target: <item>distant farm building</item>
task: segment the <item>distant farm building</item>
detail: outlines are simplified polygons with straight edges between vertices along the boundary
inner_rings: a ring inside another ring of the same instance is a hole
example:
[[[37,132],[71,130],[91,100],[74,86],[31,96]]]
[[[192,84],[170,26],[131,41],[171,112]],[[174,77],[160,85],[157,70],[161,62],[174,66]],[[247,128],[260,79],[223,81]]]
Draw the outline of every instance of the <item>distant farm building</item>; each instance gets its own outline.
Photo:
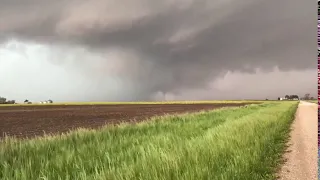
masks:
[[[278,97],[278,100],[300,100],[299,96],[297,95],[287,95],[284,97]]]
[[[43,104],[50,104],[54,102],[52,100],[48,100],[46,101],[41,101],[38,103]]]
[[[24,104],[31,104],[33,103],[28,100],[26,100],[25,99]]]

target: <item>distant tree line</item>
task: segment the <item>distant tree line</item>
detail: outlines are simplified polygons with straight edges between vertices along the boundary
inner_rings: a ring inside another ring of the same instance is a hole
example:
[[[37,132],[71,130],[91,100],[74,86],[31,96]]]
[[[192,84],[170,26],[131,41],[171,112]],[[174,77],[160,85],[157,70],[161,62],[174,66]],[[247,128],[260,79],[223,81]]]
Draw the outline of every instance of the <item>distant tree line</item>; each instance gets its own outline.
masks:
[[[299,96],[297,95],[285,95],[285,99],[290,100],[299,99]]]
[[[315,98],[314,97],[310,97],[310,94],[308,92],[307,95],[306,93],[302,99],[303,100],[315,100]]]
[[[7,100],[5,97],[1,97],[0,95],[0,104],[16,104],[16,101],[14,100]],[[52,100],[49,100],[40,102],[41,103],[53,103],[53,101]],[[23,102],[26,104],[32,104],[32,102],[27,99]]]
[[[284,100],[301,100],[299,99],[304,100],[315,100],[315,98],[314,97],[310,97],[310,94],[308,93],[306,94],[302,97],[300,99],[298,95],[285,95]],[[278,100],[282,99],[280,97],[279,96]]]
[[[15,104],[15,100],[7,100],[6,98],[2,97],[0,97],[0,104]]]

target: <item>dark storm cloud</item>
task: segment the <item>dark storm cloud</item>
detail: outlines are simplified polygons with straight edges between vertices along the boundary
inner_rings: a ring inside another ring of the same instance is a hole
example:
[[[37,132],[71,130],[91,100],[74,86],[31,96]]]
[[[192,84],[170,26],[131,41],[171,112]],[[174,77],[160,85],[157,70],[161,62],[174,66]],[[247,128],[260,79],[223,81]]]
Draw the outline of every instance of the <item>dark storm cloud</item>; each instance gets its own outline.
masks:
[[[101,67],[120,62],[120,68],[114,73],[119,77],[132,83],[136,92],[135,94],[140,100],[158,91],[167,92],[176,92],[187,89],[206,87],[209,82],[229,71],[242,71],[254,73],[255,67],[267,71],[276,66],[285,71],[313,69],[316,65],[316,25],[315,15],[316,11],[311,1],[291,0],[276,1],[246,0],[240,1],[228,0],[165,0],[161,1],[149,0],[111,1],[112,0],[72,1],[62,0],[58,1],[40,0],[0,0],[0,41],[15,38],[25,41],[37,42],[51,45],[68,47],[79,46],[106,58],[98,63]],[[86,70],[89,76],[95,71],[87,67],[91,60],[79,58],[73,65]],[[94,77],[102,79],[109,74],[102,67],[100,72],[94,72]],[[111,62],[106,54],[115,51],[117,58]]]

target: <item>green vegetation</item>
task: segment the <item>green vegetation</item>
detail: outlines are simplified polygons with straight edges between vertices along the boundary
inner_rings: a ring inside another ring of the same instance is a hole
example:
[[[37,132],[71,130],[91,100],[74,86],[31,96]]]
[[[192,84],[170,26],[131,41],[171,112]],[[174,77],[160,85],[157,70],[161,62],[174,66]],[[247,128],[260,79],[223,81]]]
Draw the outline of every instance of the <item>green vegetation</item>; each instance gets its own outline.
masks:
[[[318,100],[308,100],[308,102],[315,103],[317,104],[318,102]]]
[[[80,180],[89,179],[114,180],[119,179],[174,180],[178,179],[185,180],[200,180],[204,179],[217,180],[254,180],[273,179],[288,137],[290,125],[294,117],[298,102],[271,102],[239,108],[227,108],[206,112],[176,116],[157,117],[151,121],[133,125],[126,124],[106,127],[100,130],[87,130],[81,129],[66,135],[32,139],[23,141],[8,138],[0,143],[0,180],[14,179],[25,180],[47,179]]]

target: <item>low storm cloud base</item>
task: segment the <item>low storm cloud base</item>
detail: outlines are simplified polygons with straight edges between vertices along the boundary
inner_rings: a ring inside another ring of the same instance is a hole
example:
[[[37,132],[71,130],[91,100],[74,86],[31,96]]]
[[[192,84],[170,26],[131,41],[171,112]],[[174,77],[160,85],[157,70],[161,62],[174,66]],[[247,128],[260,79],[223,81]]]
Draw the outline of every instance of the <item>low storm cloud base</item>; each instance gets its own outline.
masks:
[[[306,93],[316,94],[316,31],[314,17],[311,3],[297,0],[270,1],[200,0],[166,0],[160,1],[132,0],[128,1],[96,0],[89,1],[9,0],[0,0],[0,83],[4,85],[0,90],[0,94],[9,98],[22,100],[26,98],[40,100],[51,98],[60,101],[128,101],[143,100],[250,99],[276,98],[290,93],[302,95]]]

